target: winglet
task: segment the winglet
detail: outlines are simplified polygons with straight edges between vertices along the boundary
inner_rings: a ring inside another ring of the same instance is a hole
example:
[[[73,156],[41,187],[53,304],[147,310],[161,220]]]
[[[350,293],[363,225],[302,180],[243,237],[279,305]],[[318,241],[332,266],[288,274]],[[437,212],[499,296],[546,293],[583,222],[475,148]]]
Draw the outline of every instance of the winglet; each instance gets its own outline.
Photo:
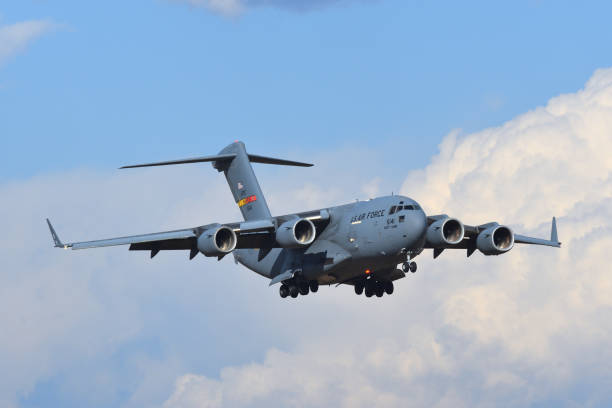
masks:
[[[63,248],[67,249],[69,247],[68,246],[63,244],[59,238],[52,225],[48,218],[46,220],[52,236],[54,242],[54,246],[58,248]]]
[[[550,240],[553,242],[558,243],[558,235],[557,231],[556,218],[554,217],[553,216],[552,221],[551,236]]]

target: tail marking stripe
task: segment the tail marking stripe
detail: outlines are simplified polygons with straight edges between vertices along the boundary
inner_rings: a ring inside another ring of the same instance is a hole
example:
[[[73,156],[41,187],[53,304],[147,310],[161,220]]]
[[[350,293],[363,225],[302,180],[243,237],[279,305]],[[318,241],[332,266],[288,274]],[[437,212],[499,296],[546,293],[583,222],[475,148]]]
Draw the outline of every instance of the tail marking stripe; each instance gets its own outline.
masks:
[[[247,197],[238,201],[237,203],[239,207],[241,207],[249,203],[253,202],[257,200],[256,195],[252,195],[252,196]]]

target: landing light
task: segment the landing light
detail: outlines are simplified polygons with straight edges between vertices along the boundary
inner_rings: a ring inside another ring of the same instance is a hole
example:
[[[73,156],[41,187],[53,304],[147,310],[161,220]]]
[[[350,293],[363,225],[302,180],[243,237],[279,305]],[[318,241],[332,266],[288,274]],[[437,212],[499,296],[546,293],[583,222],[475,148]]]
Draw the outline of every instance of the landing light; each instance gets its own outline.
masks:
[[[370,269],[366,269],[365,272],[366,276],[367,275],[371,273],[371,270]]]

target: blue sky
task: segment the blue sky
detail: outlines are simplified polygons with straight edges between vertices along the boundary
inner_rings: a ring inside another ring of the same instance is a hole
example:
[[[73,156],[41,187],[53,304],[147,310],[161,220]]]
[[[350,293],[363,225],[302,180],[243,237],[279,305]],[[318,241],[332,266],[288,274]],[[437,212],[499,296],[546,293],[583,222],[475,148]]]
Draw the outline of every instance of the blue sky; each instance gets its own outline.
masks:
[[[456,127],[467,132],[498,124],[545,102],[551,95],[578,90],[596,68],[611,65],[612,54],[605,52],[612,40],[607,18],[611,10],[608,2],[593,2],[577,7],[571,2],[527,1],[504,5],[490,2],[346,1],[299,11],[287,7],[249,6],[239,15],[227,16],[174,1],[139,0],[127,2],[25,1],[4,3],[0,11],[3,25],[33,19],[49,19],[58,26],[3,63],[0,80],[1,123],[5,146],[1,162],[3,179],[19,179],[49,171],[84,167],[106,169],[125,163],[213,153],[235,139],[244,140],[253,152],[307,155],[312,152],[351,145],[390,153],[399,170],[425,165],[443,136]]]
[[[513,406],[610,405],[612,283],[608,271],[608,250],[612,237],[612,125],[612,62],[609,2],[518,1],[513,3],[376,0],[145,0],[98,2],[94,1],[0,1],[0,213],[4,214],[0,253],[0,407],[153,406],[178,407],[299,405],[304,406],[465,406],[509,404]],[[446,212],[471,224],[496,220],[535,236],[548,235],[550,215],[558,215],[563,251],[518,248],[500,258],[446,253],[433,263],[430,252],[419,257],[419,273],[398,283],[394,296],[372,303],[341,286],[288,304],[262,278],[231,262],[161,253],[154,259],[119,248],[66,252],[53,249],[43,219],[50,216],[65,241],[134,234],[233,220],[240,216],[222,177],[205,165],[117,172],[120,165],[212,154],[239,138],[252,153],[315,162],[314,169],[255,166],[268,202],[275,213],[317,208],[396,191],[415,197],[429,213]]]

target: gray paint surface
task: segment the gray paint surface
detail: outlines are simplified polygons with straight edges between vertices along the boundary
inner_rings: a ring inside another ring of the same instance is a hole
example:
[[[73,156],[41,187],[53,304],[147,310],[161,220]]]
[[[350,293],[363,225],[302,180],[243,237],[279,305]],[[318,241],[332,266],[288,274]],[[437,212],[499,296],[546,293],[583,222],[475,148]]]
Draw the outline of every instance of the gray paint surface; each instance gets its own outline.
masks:
[[[237,262],[257,273],[271,279],[271,283],[304,284],[315,282],[322,284],[350,284],[358,286],[370,281],[390,282],[405,276],[404,272],[396,268],[403,263],[406,271],[412,259],[428,248],[433,248],[435,258],[448,249],[466,249],[468,258],[477,248],[483,252],[482,242],[491,244],[486,248],[498,248],[488,255],[502,254],[511,249],[514,243],[530,244],[560,247],[557,236],[556,222],[554,217],[550,240],[528,237],[514,233],[508,228],[493,222],[477,226],[461,225],[460,242],[444,243],[444,235],[453,231],[445,231],[444,221],[449,218],[446,214],[427,216],[415,200],[404,196],[386,196],[323,209],[272,217],[250,162],[308,167],[310,164],[248,154],[242,141],[227,145],[218,155],[181,160],[121,167],[126,168],[155,166],[212,161],[213,167],[224,174],[234,198],[242,213],[244,221],[200,226],[189,229],[84,242],[63,244],[47,219],[55,247],[78,249],[130,244],[130,250],[147,250],[154,256],[161,250],[189,250],[190,260],[198,253],[197,240],[205,231],[224,225],[234,230],[237,240],[236,248],[231,252]],[[275,233],[280,225],[291,219],[309,219],[316,227],[316,238],[311,244],[295,248],[281,248],[275,238]],[[434,246],[426,237],[442,234]],[[227,254],[219,253],[219,260]]]

